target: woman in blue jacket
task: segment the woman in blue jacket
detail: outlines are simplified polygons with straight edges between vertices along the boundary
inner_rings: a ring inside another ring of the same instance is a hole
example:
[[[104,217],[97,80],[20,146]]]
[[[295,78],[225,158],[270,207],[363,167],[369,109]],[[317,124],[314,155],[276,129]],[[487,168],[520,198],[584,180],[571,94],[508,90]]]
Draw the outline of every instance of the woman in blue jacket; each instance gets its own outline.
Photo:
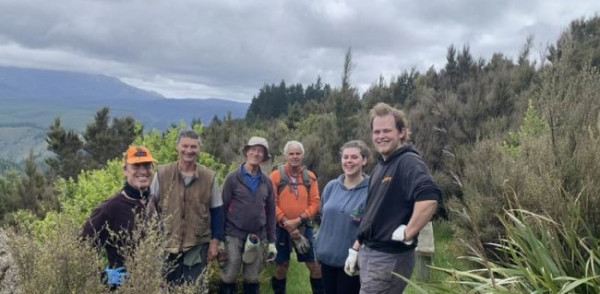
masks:
[[[358,227],[360,223],[367,196],[369,177],[363,173],[363,168],[367,163],[370,153],[369,149],[362,140],[354,140],[344,144],[341,148],[341,166],[344,173],[336,179],[330,181],[325,187],[321,196],[321,205],[322,221],[315,244],[315,251],[321,266],[324,289],[326,294],[359,293],[360,283],[358,276],[348,276],[344,271],[345,260],[349,254],[347,248],[351,247],[356,239]]]

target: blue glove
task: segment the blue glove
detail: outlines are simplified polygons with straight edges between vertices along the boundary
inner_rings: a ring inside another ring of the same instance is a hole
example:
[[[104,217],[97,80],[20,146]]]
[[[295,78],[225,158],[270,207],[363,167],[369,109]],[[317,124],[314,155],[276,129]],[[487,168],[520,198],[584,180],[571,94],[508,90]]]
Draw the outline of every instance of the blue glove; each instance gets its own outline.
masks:
[[[124,267],[120,267],[113,269],[112,269],[108,266],[107,266],[104,271],[105,271],[107,278],[107,284],[110,286],[118,286],[122,285],[124,279],[123,278],[128,276],[128,274],[124,271]]]

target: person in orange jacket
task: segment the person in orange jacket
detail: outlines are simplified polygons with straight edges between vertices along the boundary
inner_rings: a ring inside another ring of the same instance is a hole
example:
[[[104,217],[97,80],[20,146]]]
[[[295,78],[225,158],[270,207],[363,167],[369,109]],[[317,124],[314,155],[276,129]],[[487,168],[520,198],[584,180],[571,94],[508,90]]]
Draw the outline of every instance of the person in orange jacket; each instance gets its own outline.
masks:
[[[320,204],[318,184],[314,173],[303,166],[304,148],[299,141],[288,141],[284,148],[286,163],[273,170],[270,175],[274,187],[276,208],[276,218],[277,222],[276,233],[277,238],[276,245],[277,251],[275,272],[271,282],[275,294],[285,293],[287,270],[288,272],[291,248],[296,251],[298,261],[305,263],[310,273],[310,282],[313,293],[323,293],[320,267],[316,261],[313,249],[313,231],[311,219],[318,211]]]

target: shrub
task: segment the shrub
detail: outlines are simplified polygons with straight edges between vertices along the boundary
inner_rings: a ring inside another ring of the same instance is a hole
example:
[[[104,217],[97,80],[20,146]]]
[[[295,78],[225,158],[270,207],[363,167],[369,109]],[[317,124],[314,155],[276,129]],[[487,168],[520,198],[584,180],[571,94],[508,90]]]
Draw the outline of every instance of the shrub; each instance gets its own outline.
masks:
[[[165,264],[161,232],[157,228],[156,220],[144,222],[138,220],[139,225],[130,236],[121,233],[110,232],[125,244],[119,250],[125,258],[125,265],[128,275],[121,287],[111,292],[101,279],[101,274],[105,266],[101,251],[94,249],[89,242],[82,240],[78,237],[78,228],[70,221],[61,216],[57,216],[52,223],[47,223],[45,234],[35,234],[35,231],[28,232],[12,233],[10,237],[9,246],[19,270],[18,279],[24,293],[134,293],[145,294],[166,291],[166,284],[163,276],[165,271],[170,266]],[[170,293],[208,293],[208,276],[204,273],[195,284],[169,288]]]
[[[591,233],[591,229],[580,213],[581,202],[567,205],[571,222],[562,224],[547,216],[530,212],[522,209],[507,209],[500,219],[507,236],[496,243],[490,244],[504,260],[497,262],[489,261],[483,253],[477,248],[467,245],[471,254],[465,258],[476,265],[473,269],[462,271],[448,268],[432,267],[435,271],[441,271],[448,275],[447,280],[437,283],[422,283],[408,282],[420,293],[600,293],[600,258],[600,240]]]

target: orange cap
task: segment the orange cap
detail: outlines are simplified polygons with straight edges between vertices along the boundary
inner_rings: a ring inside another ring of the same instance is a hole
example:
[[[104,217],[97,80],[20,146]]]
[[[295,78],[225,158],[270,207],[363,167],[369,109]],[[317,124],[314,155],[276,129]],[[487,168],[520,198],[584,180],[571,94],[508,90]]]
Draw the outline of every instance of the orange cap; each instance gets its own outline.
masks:
[[[124,162],[128,164],[131,164],[147,162],[156,162],[156,161],[152,156],[150,152],[146,147],[140,146],[135,146],[131,145],[124,154]]]

